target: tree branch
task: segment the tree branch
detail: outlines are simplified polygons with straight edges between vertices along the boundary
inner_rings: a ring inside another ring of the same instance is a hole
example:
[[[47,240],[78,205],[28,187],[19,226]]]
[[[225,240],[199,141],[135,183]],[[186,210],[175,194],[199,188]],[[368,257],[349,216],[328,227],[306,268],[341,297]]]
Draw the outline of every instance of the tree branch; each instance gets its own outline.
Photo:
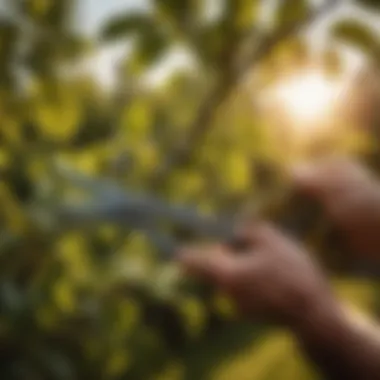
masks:
[[[276,45],[294,34],[304,27],[318,19],[339,4],[342,0],[326,0],[323,5],[316,10],[311,11],[302,21],[293,25],[282,28],[272,35],[263,36],[260,41],[253,50],[242,62],[231,69],[211,93],[200,109],[196,118],[189,128],[189,133],[179,146],[167,160],[160,166],[158,166],[152,177],[150,185],[153,187],[159,186],[165,180],[172,170],[186,165],[191,159],[198,145],[205,135],[209,132],[210,128],[211,122],[221,104],[225,101],[248,70],[260,62],[263,58],[269,54]],[[258,35],[254,32],[255,40]]]

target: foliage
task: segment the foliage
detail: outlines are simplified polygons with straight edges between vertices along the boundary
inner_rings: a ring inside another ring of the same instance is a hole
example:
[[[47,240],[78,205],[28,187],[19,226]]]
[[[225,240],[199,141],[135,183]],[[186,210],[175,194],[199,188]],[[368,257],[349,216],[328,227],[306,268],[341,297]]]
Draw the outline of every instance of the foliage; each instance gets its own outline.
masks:
[[[379,59],[380,50],[379,37],[376,32],[372,30],[366,25],[361,23],[354,20],[344,20],[335,25],[333,32],[335,37],[354,46],[361,51],[369,56],[373,58],[373,60],[378,61]]]
[[[371,8],[372,9],[378,10],[379,8],[379,2],[376,0],[357,0],[357,1],[359,4],[360,5]]]
[[[0,307],[1,374],[3,379],[150,379],[297,378],[311,371],[301,359],[287,334],[264,325],[247,324],[238,320],[229,301],[215,291],[183,279],[174,263],[161,262],[156,247],[144,234],[107,224],[70,231],[56,228],[45,212],[65,200],[83,201],[86,197],[61,179],[58,168],[67,166],[90,175],[112,178],[121,185],[136,192],[154,193],[174,203],[194,204],[203,212],[235,213],[245,209],[252,201],[261,202],[279,186],[278,177],[265,176],[267,166],[276,173],[292,160],[277,132],[254,107],[257,94],[244,85],[236,84],[235,69],[263,34],[258,30],[260,10],[265,1],[228,0],[219,19],[205,21],[205,1],[153,0],[151,12],[120,15],[102,28],[102,42],[135,36],[135,48],[120,73],[119,86],[112,95],[106,93],[85,73],[80,76],[67,75],[67,68],[88,56],[97,43],[77,34],[72,28],[71,17],[76,8],[73,0],[10,0],[7,5],[17,17],[1,20],[0,27],[0,166],[2,177],[0,185]],[[312,64],[307,43],[301,38],[293,36],[283,41],[279,38],[260,62],[250,62],[248,69],[255,63],[262,88],[288,73],[287,69],[296,70]],[[171,47],[179,45],[190,50],[198,64],[194,72],[175,72],[161,88],[145,88],[139,80]],[[312,9],[308,2],[285,1],[276,11],[275,31],[301,20]],[[345,298],[363,300],[362,308],[372,310],[376,296],[371,283],[359,286],[356,279],[342,285]],[[359,27],[339,25],[337,34],[367,48],[376,41]],[[314,226],[306,232],[313,245],[331,245],[328,239],[323,240]],[[326,51],[326,69],[340,61],[340,50]],[[287,216],[299,213],[300,207],[291,202],[281,205],[280,212]],[[174,237],[184,238],[184,232],[165,226]],[[189,154],[177,160],[183,146]],[[160,171],[161,163],[170,163],[164,172]],[[28,79],[19,76],[24,71]]]

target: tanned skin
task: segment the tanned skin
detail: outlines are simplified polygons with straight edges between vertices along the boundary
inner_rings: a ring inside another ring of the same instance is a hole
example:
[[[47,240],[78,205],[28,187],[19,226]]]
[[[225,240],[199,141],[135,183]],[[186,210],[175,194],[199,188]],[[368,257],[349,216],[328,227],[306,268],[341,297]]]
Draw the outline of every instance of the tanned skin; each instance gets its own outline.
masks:
[[[324,273],[304,247],[281,232],[273,225],[265,223],[258,223],[239,229],[236,233],[238,237],[249,243],[244,254],[238,253],[229,247],[222,245],[185,249],[179,255],[180,262],[189,274],[210,282],[230,296],[244,315],[255,320],[259,318],[271,319],[289,329],[293,332],[299,343],[324,378],[331,380],[380,380],[380,336],[372,330],[359,326],[345,311],[331,289]],[[380,261],[380,185],[372,175],[355,163],[342,159],[322,161],[314,165],[299,168],[294,171],[294,181],[299,188],[320,202],[331,219],[341,231],[352,249],[363,257]]]

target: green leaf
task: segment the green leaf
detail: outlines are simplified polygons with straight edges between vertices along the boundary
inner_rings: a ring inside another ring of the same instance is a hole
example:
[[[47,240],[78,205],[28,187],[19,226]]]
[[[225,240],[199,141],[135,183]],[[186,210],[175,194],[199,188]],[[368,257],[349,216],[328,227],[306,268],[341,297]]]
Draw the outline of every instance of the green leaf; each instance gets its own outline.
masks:
[[[235,29],[240,31],[249,29],[253,25],[255,18],[257,14],[258,8],[260,6],[260,2],[256,0],[227,0],[226,6],[225,17],[230,19]]]
[[[302,68],[308,65],[310,61],[311,56],[308,44],[301,38],[293,38],[283,42],[275,47],[272,54],[274,72],[278,75],[284,75],[285,72],[289,71],[293,71],[298,68]]]
[[[148,15],[141,13],[129,13],[126,15],[122,15],[118,17],[113,19],[107,24],[105,26],[101,32],[101,37],[103,40],[110,41],[129,36],[135,33],[142,33],[148,31],[152,27],[153,21]]]
[[[307,0],[282,0],[277,10],[276,17],[275,17],[277,28],[285,28],[297,23],[305,17],[310,9],[309,5]]]
[[[223,170],[221,170],[221,180],[223,188],[228,192],[234,193],[238,193],[243,192],[249,188],[250,182],[250,168],[249,161],[245,155],[238,152],[225,152],[223,164]]]
[[[221,61],[221,56],[226,44],[224,36],[225,36],[225,26],[221,21],[219,23],[207,26],[202,29],[199,33],[196,43],[197,49],[197,54],[202,61],[204,65],[215,67],[215,65],[220,65]]]
[[[231,322],[227,324],[223,323],[219,327],[215,327],[213,331],[205,335],[187,350],[184,356],[184,360],[186,372],[184,379],[221,379],[219,371],[225,369],[220,367],[230,363],[234,363],[236,359],[246,352],[251,353],[259,337],[265,334],[265,329],[262,325]],[[236,378],[240,378],[239,376],[227,377],[223,379]]]
[[[27,14],[27,18],[30,18],[39,23],[47,26],[50,28],[57,30],[61,30],[66,27],[71,20],[75,5],[75,0],[22,0],[22,8],[23,12]]]
[[[372,8],[376,10],[380,10],[380,1],[378,0],[357,0],[355,1],[359,4],[358,5],[367,7]]]
[[[83,111],[81,107],[81,103],[76,95],[69,86],[62,86],[53,91],[54,87],[42,86],[38,95],[34,101],[31,111],[32,120],[35,124],[36,130],[40,136],[51,141],[69,142],[76,135],[80,123],[83,117]]]
[[[202,1],[198,0],[154,0],[154,4],[157,11],[166,19],[180,27],[182,29],[189,25],[193,25],[196,20],[197,15],[199,15],[202,8]]]
[[[11,78],[14,65],[13,60],[18,48],[18,31],[17,26],[10,22],[4,20],[0,20],[0,83],[12,83]]]
[[[169,46],[169,37],[166,31],[163,29],[161,24],[156,23],[154,19],[150,18],[146,14],[136,13],[131,15],[123,16],[110,22],[103,30],[101,34],[103,40],[110,41],[124,37],[135,35],[137,38],[137,45],[132,60],[133,62],[132,67],[136,67],[138,70],[152,64],[164,54]]]
[[[72,34],[72,35],[67,34],[62,38],[60,52],[63,60],[74,60],[79,58],[86,53],[90,51],[91,46],[90,42],[85,39],[81,36]]]
[[[378,57],[380,50],[379,37],[367,26],[362,23],[352,19],[342,21],[334,26],[332,32],[333,36],[341,41],[349,44],[360,50],[365,53],[373,57]]]
[[[141,65],[146,68],[152,65],[162,57],[168,50],[170,46],[170,41],[166,35],[158,28],[153,27],[146,30],[139,36],[134,56],[135,61]]]

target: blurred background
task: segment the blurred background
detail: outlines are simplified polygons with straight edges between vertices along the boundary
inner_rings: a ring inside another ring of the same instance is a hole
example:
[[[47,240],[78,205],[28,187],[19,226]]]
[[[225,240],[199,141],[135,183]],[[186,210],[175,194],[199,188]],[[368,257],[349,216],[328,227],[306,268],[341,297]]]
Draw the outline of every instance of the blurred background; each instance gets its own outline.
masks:
[[[228,301],[215,292],[183,279],[175,264],[161,259],[161,252],[151,235],[136,231],[132,226],[100,222],[95,225],[70,228],[54,218],[56,207],[67,201],[81,206],[99,188],[93,184],[88,192],[79,192],[67,173],[99,178],[98,186],[118,186],[133,193],[155,196],[174,204],[188,205],[203,213],[221,213],[232,216],[246,210],[272,204],[272,195],[289,187],[282,173],[287,166],[326,154],[341,152],[357,157],[375,170],[380,169],[378,149],[380,122],[380,4],[378,0],[180,0],[0,0],[0,371],[2,379],[39,380],[104,379],[185,380],[202,379],[318,379],[286,331],[263,324],[249,324],[239,321]],[[338,267],[342,259],[325,230],[329,226],[322,220],[316,221],[298,202],[282,201],[273,209],[280,220],[292,214],[306,241],[323,257],[328,255]],[[376,319],[379,313],[380,289],[376,280],[331,271],[331,279],[343,301]],[[163,223],[162,229],[171,237],[183,242],[190,237],[186,232]],[[98,201],[107,206],[113,191],[103,193]],[[89,216],[97,217],[95,208]]]

